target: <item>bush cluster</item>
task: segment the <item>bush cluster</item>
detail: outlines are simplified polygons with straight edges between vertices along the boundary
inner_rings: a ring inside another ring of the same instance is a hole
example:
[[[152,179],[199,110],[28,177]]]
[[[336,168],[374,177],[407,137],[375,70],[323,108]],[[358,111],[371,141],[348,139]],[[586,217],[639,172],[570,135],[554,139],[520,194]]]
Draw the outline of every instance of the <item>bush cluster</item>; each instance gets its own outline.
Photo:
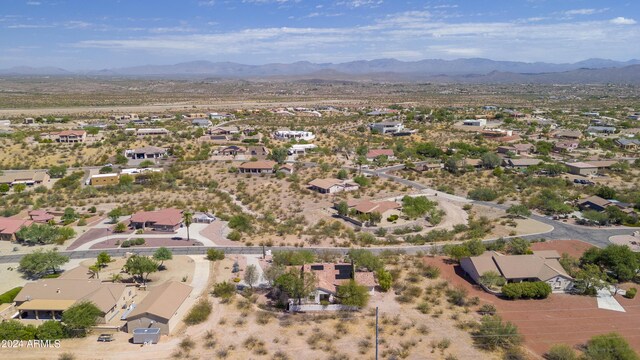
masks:
[[[635,298],[635,297],[637,293],[637,289],[633,287],[626,291],[625,296],[627,298],[631,299]]]
[[[8,303],[12,303],[14,299],[17,295],[22,289],[22,287],[16,287],[0,295],[0,304]]]
[[[552,290],[550,285],[544,282],[539,281],[537,282],[532,282],[510,283],[507,284],[502,287],[502,294],[510,299],[517,299],[521,298],[530,299],[542,299],[547,298],[549,294],[551,294]]]
[[[123,241],[123,242],[121,245],[121,247],[126,248],[133,246],[138,246],[143,245],[145,244],[145,240],[142,238],[135,238],[137,239],[127,240]]]
[[[205,299],[201,299],[196,305],[194,305],[187,315],[184,320],[185,324],[192,325],[204,322],[209,316],[212,310],[212,303]]]

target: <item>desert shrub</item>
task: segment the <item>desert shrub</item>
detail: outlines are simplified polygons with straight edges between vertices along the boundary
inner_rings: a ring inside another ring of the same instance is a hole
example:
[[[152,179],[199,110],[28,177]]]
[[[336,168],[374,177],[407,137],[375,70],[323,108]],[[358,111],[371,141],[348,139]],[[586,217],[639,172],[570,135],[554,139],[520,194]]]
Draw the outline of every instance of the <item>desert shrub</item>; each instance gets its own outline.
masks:
[[[472,190],[468,193],[468,197],[474,200],[487,201],[491,201],[495,200],[498,196],[498,193],[494,190],[490,188],[486,188],[480,187]]]
[[[194,305],[187,315],[184,320],[185,324],[192,325],[204,322],[209,316],[212,310],[212,305],[209,301],[205,299],[201,299],[199,302]]]
[[[459,306],[465,306],[467,302],[466,295],[467,297],[467,290],[461,287],[453,289],[448,289],[446,293],[447,297],[447,301],[451,303],[452,304]]]
[[[635,297],[637,293],[637,289],[632,287],[633,288],[628,289],[625,294],[625,297],[631,299],[635,298]]]
[[[440,274],[440,270],[438,267],[431,265],[426,265],[423,270],[423,275],[428,278],[430,279],[434,279],[438,278]]]
[[[394,215],[390,215],[387,219],[388,222],[393,222],[398,220],[399,216],[396,214],[392,214]]]
[[[578,357],[573,349],[569,346],[565,344],[559,344],[557,345],[553,345],[545,355],[546,360],[577,360]]]
[[[524,351],[519,347],[514,347],[507,349],[504,353],[502,359],[505,360],[526,360],[529,358],[528,357]]]
[[[141,238],[137,238],[132,240],[132,244],[133,244],[137,246],[145,244],[145,239]]]
[[[235,230],[232,230],[227,236],[228,239],[232,241],[239,241],[242,237],[241,233],[239,231]]]
[[[227,281],[215,284],[212,293],[215,297],[219,297],[223,299],[228,299],[232,297],[235,293],[236,291],[236,287],[233,283],[225,282]]]
[[[131,244],[129,240],[126,240],[122,242],[121,247],[126,248],[131,247]]]
[[[549,294],[551,294],[552,290],[550,285],[544,282],[539,281],[537,282],[531,282],[511,283],[505,284],[502,288],[502,294],[506,297],[510,299],[517,299],[521,298],[528,299],[542,299],[547,298]]]
[[[207,259],[211,261],[223,260],[225,256],[224,252],[221,250],[212,249],[208,249],[207,252]]]
[[[493,350],[500,348],[504,349],[508,349],[518,345],[522,342],[522,338],[518,331],[516,326],[509,322],[503,323],[500,317],[496,315],[492,316],[483,316],[479,327],[475,334],[474,339],[477,346],[484,349]]]
[[[623,337],[616,333],[611,333],[595,336],[588,341],[584,349],[584,360],[638,360],[639,358],[635,351],[630,346],[627,341]]]
[[[495,315],[495,314],[497,310],[495,306],[491,304],[483,304],[478,311],[479,314],[484,315]]]

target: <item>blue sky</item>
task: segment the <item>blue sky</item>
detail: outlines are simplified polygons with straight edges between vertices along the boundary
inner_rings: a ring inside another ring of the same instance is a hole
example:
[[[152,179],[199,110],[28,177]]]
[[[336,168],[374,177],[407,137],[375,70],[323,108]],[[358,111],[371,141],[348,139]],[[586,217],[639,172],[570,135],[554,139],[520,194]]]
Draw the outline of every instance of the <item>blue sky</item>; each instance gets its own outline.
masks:
[[[175,1],[153,0],[3,0],[0,15],[0,67],[23,66],[56,66],[74,70],[110,68],[146,64],[167,64],[195,60],[228,61],[250,64],[303,61],[322,62],[341,62],[364,59],[391,58],[414,60],[429,58],[447,59],[481,57],[499,60],[573,62],[594,57],[624,60],[640,57],[640,0],[607,1],[591,0],[432,0],[423,1],[373,0],[190,0]]]

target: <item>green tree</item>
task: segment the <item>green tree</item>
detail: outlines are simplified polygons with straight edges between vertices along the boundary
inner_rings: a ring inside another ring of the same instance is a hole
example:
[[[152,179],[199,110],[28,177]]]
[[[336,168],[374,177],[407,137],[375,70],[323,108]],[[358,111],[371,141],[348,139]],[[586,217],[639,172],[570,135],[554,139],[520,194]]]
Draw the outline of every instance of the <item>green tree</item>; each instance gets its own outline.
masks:
[[[124,187],[131,187],[133,184],[135,180],[135,179],[133,176],[124,174],[125,175],[121,175],[119,179],[119,186]]]
[[[165,247],[160,247],[154,252],[153,257],[155,260],[160,261],[159,268],[161,269],[165,268],[163,266],[164,261],[170,260],[173,258],[172,251]]]
[[[515,204],[517,205],[513,205],[506,210],[507,214],[508,214],[513,217],[524,218],[528,218],[531,214],[531,212],[527,206],[523,204]]]
[[[298,250],[296,251],[275,251],[273,254],[273,264],[286,266],[299,265],[307,264],[315,262],[316,258],[315,254],[308,250]]]
[[[343,180],[347,179],[348,175],[348,172],[344,169],[340,169],[337,174],[337,178],[341,180]]]
[[[383,268],[383,264],[379,257],[374,254],[370,251],[362,249],[353,249],[348,252],[348,257],[352,260],[356,267],[360,269],[363,268],[374,272],[379,270]]]
[[[609,283],[607,275],[596,264],[587,264],[582,265],[582,269],[577,272],[575,276],[575,285],[579,292],[586,295],[595,295],[597,291],[608,287]]]
[[[243,280],[249,285],[252,290],[254,286],[259,281],[260,275],[256,266],[252,264],[246,267],[244,273]]]
[[[68,262],[70,257],[59,254],[56,250],[48,250],[44,251],[40,248],[32,253],[24,255],[20,261],[20,264],[18,270],[30,277],[39,277],[50,271],[52,273],[57,273],[60,266]]]
[[[9,184],[0,184],[0,193],[5,194],[8,192],[9,192],[10,188]]]
[[[88,301],[84,301],[73,305],[63,312],[62,317],[62,322],[65,326],[67,335],[73,337],[84,337],[90,328],[96,325],[98,318],[102,315],[102,311],[93,303]]]
[[[126,165],[128,162],[129,161],[127,157],[121,154],[117,154],[115,157],[115,163],[119,165]]]
[[[38,326],[35,334],[38,339],[43,340],[55,340],[64,339],[65,335],[64,329],[62,325],[59,321],[50,320],[44,322]]]
[[[369,298],[369,293],[366,287],[358,284],[355,280],[351,279],[350,281],[345,284],[339,286],[337,290],[337,296],[342,304],[349,306],[363,307],[367,305]]]
[[[301,304],[301,299],[305,298],[313,292],[316,288],[316,275],[312,272],[305,272],[293,268],[277,278],[275,282],[276,286],[293,298],[298,299],[298,303]]]
[[[65,208],[64,212],[61,218],[62,222],[66,225],[71,223],[77,220],[79,216],[75,210],[76,209],[70,208],[72,207],[68,207],[66,208]]]
[[[272,148],[270,156],[269,157],[271,160],[275,161],[280,164],[283,164],[286,160],[288,156],[288,151],[286,148],[282,147],[277,147],[273,149]]]
[[[154,162],[150,160],[145,160],[141,162],[139,166],[142,168],[148,168],[153,166],[154,164]]]
[[[493,288],[499,286],[503,286],[506,282],[505,278],[501,276],[498,272],[494,271],[487,271],[480,276],[479,281],[481,284],[489,288]]]
[[[115,224],[116,223],[118,222],[119,217],[123,216],[122,210],[119,208],[115,208],[110,211],[109,211],[107,215],[110,219],[111,223]]]
[[[193,222],[193,213],[192,213],[188,211],[184,211],[182,215],[183,217],[183,222],[187,230],[187,240],[190,240],[190,227]]]
[[[102,267],[105,266],[112,261],[112,259],[110,255],[105,251],[102,252],[98,254],[96,264],[97,264]]]
[[[487,169],[493,169],[497,167],[501,164],[502,160],[496,153],[490,152],[485,152],[481,157],[482,166]]]
[[[602,186],[597,189],[596,194],[598,196],[605,199],[615,199],[616,195],[616,191],[612,188],[607,186]]]
[[[437,202],[428,200],[425,196],[418,196],[414,197],[408,196],[404,196],[402,200],[403,205],[402,210],[406,215],[413,219],[421,217],[432,211],[437,208]]]
[[[501,318],[497,315],[487,315],[482,317],[480,324],[480,326],[475,334],[474,340],[479,347],[487,350],[508,349],[520,345],[522,341],[522,338],[518,331],[516,326],[509,322],[503,323]]]
[[[393,283],[393,279],[392,274],[384,269],[380,268],[376,273],[376,275],[380,289],[385,292],[387,292],[391,287]]]
[[[521,255],[528,254],[531,252],[530,247],[530,242],[527,240],[520,238],[515,238],[508,242],[507,248],[507,252],[510,254],[515,255]]]
[[[638,360],[640,358],[623,337],[616,333],[610,333],[592,337],[587,343],[583,351],[585,360]]]
[[[382,219],[382,215],[378,212],[375,211],[369,214],[369,222],[373,225],[379,224]]]
[[[612,276],[620,282],[632,281],[640,268],[640,261],[637,254],[632,251],[628,246],[611,244],[603,249],[596,248],[592,248],[586,251],[581,258],[581,264],[596,264],[610,272]]]
[[[494,189],[485,187],[480,187],[473,189],[468,193],[468,197],[474,200],[483,201],[491,201],[495,200],[498,196],[498,194]]]
[[[267,268],[264,272],[263,276],[265,281],[270,285],[268,286],[274,286],[276,279],[278,278],[286,272],[286,267],[282,265],[274,264],[273,264]]]
[[[158,262],[146,256],[132,255],[127,260],[124,266],[125,272],[130,274],[134,276],[138,276],[142,281],[144,286],[148,280],[148,276],[152,273],[157,271],[159,266]]]
[[[36,334],[37,330],[32,324],[25,325],[17,320],[8,320],[0,323],[0,340],[32,340],[36,338]]]
[[[344,216],[348,215],[349,209],[348,203],[345,201],[341,201],[336,205],[336,209],[338,213],[340,216]]]
[[[113,173],[113,168],[110,166],[104,166],[99,170],[99,174],[106,174]]]
[[[33,224],[28,227],[22,227],[16,234],[17,239],[26,243],[31,244],[48,244],[52,243],[57,240],[60,235],[58,229],[51,225],[47,224]]]
[[[66,175],[67,171],[67,167],[63,165],[59,166],[54,166],[50,167],[48,172],[51,178],[62,178]]]

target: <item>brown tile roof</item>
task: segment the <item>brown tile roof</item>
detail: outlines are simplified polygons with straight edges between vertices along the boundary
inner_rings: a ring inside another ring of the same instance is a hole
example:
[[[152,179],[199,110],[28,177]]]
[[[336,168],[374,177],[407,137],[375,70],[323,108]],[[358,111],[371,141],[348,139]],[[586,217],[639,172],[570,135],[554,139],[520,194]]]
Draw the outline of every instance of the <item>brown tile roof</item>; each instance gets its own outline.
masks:
[[[144,211],[136,213],[131,217],[130,221],[138,223],[145,223],[149,222],[154,223],[157,225],[161,225],[176,226],[182,222],[182,211],[174,208],[169,208],[156,211]]]
[[[42,279],[35,282],[27,283],[14,299],[16,302],[20,302],[36,300],[65,300],[78,302],[83,301],[89,301],[94,303],[101,311],[105,313],[115,306],[118,300],[125,291],[126,285],[122,284],[117,284],[103,283],[99,280],[72,279],[59,278],[55,279]]]
[[[384,155],[389,156],[389,157],[394,156],[394,151],[391,149],[372,149],[367,153],[366,158],[374,158],[378,156]]]
[[[341,181],[343,180],[329,178],[327,179],[315,179],[312,181],[308,183],[308,185],[327,190],[333,186],[337,185],[343,182]]]
[[[612,204],[610,201],[595,195],[594,195],[578,201],[579,206],[580,205],[588,203],[591,203],[601,207],[606,207]]]
[[[139,154],[139,153],[150,154],[163,154],[167,152],[167,149],[165,148],[153,146],[147,146],[139,148],[133,150],[133,152]]]
[[[479,256],[468,258],[473,265],[479,275],[481,275],[489,271],[497,272],[507,279],[538,279],[541,281],[545,281],[559,275],[569,278],[571,278],[564,270],[558,261],[559,255],[556,251],[540,251],[530,255],[503,255],[496,252],[486,252]]]
[[[7,183],[9,184],[18,181],[36,181],[43,182],[47,172],[41,171],[21,171],[17,172],[6,173],[0,176],[0,183]]]
[[[182,304],[192,291],[192,287],[181,282],[170,281],[151,289],[147,295],[127,317],[127,321],[144,316],[144,314],[151,314],[167,320],[171,319]]]
[[[82,130],[66,130],[58,133],[58,136],[82,136],[86,134],[86,131]]]
[[[0,234],[8,234],[12,235],[19,231],[23,227],[27,227],[31,225],[34,221],[20,219],[0,217]]]
[[[245,169],[273,169],[276,164],[276,162],[268,160],[262,160],[260,161],[246,162],[241,164],[238,168]]]
[[[312,272],[316,275],[317,281],[317,287],[324,290],[335,294],[338,287],[350,281],[353,273],[353,268],[351,264],[343,263],[338,264],[328,263],[317,263],[313,264],[306,264],[302,267],[304,272]],[[358,284],[369,287],[376,285],[375,277],[373,272],[364,272],[356,271],[354,275],[354,279]]]

